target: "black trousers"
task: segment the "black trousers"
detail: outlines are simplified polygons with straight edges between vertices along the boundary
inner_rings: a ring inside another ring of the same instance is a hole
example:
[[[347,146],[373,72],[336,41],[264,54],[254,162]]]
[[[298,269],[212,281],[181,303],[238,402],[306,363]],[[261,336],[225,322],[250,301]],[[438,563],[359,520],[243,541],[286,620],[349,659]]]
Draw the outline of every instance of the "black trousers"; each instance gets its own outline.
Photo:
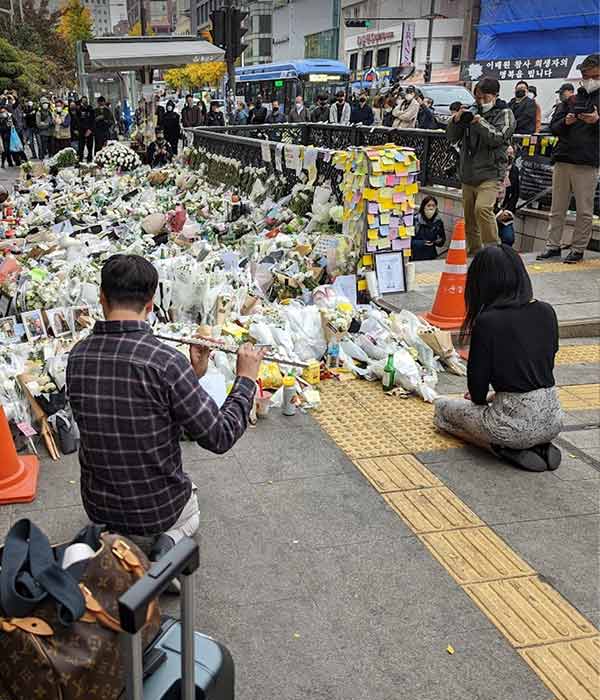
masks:
[[[93,157],[94,145],[94,137],[93,132],[86,136],[80,132],[78,143],[78,156],[80,161],[83,161],[84,157],[84,151],[87,147],[87,162],[91,162]]]
[[[97,132],[95,135],[95,151],[96,153],[104,147],[107,142],[109,138],[109,134],[106,132]]]

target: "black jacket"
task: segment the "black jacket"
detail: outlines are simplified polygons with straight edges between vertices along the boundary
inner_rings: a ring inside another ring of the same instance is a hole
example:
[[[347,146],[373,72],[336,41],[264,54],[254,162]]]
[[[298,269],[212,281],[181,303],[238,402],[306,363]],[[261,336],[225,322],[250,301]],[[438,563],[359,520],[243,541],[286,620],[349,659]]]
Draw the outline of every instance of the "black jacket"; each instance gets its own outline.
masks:
[[[165,140],[160,146],[156,141],[150,143],[147,149],[147,162],[152,167],[160,167],[170,162],[173,156],[173,152],[169,143]]]
[[[206,126],[225,126],[224,117],[223,113],[219,111],[212,111],[212,110],[207,113],[206,120]]]
[[[25,123],[26,128],[31,129],[37,130],[36,115],[36,110],[32,107],[31,109],[27,108],[24,113]]]
[[[260,108],[256,105],[250,114],[249,124],[264,124],[266,120],[268,112],[266,108],[261,104]]]
[[[417,117],[417,128],[434,130],[438,128],[434,115],[433,111],[431,108],[421,105]]]
[[[350,123],[356,124],[361,123],[366,126],[371,126],[374,122],[374,114],[372,108],[366,103],[362,108],[359,103],[357,106],[353,107],[351,112]]]
[[[329,122],[330,107],[327,104],[322,107],[318,106],[314,107],[310,115],[311,121],[312,123],[321,122]]]
[[[95,121],[95,112],[93,108],[89,105],[85,106],[83,105],[79,107],[78,113],[79,117],[80,134],[83,136],[87,130],[94,131]]]
[[[519,171],[516,165],[513,163],[509,166],[508,175],[510,184],[506,189],[504,199],[496,208],[498,210],[506,210],[514,213],[515,211],[520,194],[520,176]]]
[[[163,117],[161,125],[163,129],[166,140],[172,143],[176,143],[179,139],[181,135],[180,116],[174,111],[166,111]]]
[[[558,142],[553,149],[552,162],[563,162],[580,165],[600,166],[600,120],[594,124],[588,124],[579,120],[570,125],[566,125],[565,120],[568,113],[574,113],[574,110],[582,109],[591,112],[595,106],[600,114],[600,89],[589,94],[581,87],[576,95],[572,96],[567,103],[562,103],[557,108],[552,116],[551,127],[552,134],[558,137]]]
[[[510,99],[509,106],[513,113],[516,121],[516,125],[515,134],[530,134],[535,133],[536,117],[536,104],[534,100],[528,97],[524,97],[521,101],[517,102],[516,98]]]
[[[411,240],[411,256],[413,260],[419,261],[436,259],[437,255],[437,251],[436,247],[440,247],[444,245],[446,241],[445,231],[443,222],[437,212],[433,219],[427,219],[419,214],[415,215],[415,234]],[[433,245],[426,245],[426,243],[433,243]]]
[[[94,112],[95,116],[94,128],[96,135],[107,136],[110,132],[111,128],[114,124],[114,117],[111,111],[106,107],[97,107]]]
[[[184,128],[188,128],[203,125],[205,121],[203,111],[199,105],[194,105],[190,108],[187,104],[182,110],[181,115],[181,120]]]

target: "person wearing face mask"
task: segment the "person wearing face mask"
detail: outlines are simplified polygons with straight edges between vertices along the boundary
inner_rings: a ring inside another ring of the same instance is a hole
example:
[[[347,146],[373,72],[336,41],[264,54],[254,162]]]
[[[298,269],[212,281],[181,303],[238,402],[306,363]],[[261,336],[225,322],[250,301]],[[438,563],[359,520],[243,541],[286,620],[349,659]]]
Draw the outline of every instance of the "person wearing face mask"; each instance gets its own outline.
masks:
[[[55,101],[55,109],[53,118],[54,122],[54,153],[57,153],[61,150],[70,146],[71,140],[71,119],[69,113],[61,99]]]
[[[534,101],[536,108],[535,133],[539,133],[541,129],[542,119],[542,109],[541,105],[537,102],[537,89],[534,85],[529,85],[528,96]]]
[[[78,153],[80,161],[84,161],[84,153],[87,149],[87,162],[91,162],[93,157],[94,143],[94,135],[95,115],[94,110],[88,101],[88,97],[82,97],[78,110],[79,133],[78,136]]]
[[[107,107],[105,98],[101,96],[97,98],[97,107],[94,114],[94,129],[95,151],[96,153],[104,147],[108,140],[112,129],[114,126],[114,117],[110,109]]]
[[[266,121],[270,124],[278,124],[285,123],[286,119],[284,114],[280,111],[279,102],[273,99],[271,111]]]
[[[12,126],[12,120],[6,105],[0,107],[0,138],[1,166],[4,170],[7,162],[9,167],[13,167],[15,164],[13,160],[13,156],[10,149],[10,138]]]
[[[311,121],[309,113],[304,104],[302,96],[298,95],[295,99],[295,104],[290,111],[288,115],[288,121],[292,123],[298,123],[309,122]]]
[[[563,262],[570,264],[581,262],[592,235],[594,199],[600,161],[600,54],[591,54],[577,68],[583,76],[578,92],[557,108],[551,122],[551,133],[559,138],[552,152],[553,171],[552,188],[552,204],[549,222],[547,248],[537,259],[542,260],[561,256],[561,249],[569,244],[563,238],[565,218],[573,194],[575,198],[577,214],[570,252]]]
[[[432,196],[425,196],[422,201],[418,212],[415,217],[415,233],[411,240],[411,258],[415,261],[432,260],[436,259],[438,254],[437,248],[444,246],[446,239],[444,224],[438,213],[438,204],[436,198]]]
[[[420,105],[416,99],[416,91],[413,86],[409,86],[406,90],[403,98],[399,97],[396,106],[393,111],[394,120],[393,125],[394,128],[409,129],[415,128]]]
[[[365,94],[361,94],[359,98],[358,105],[353,108],[351,114],[350,123],[355,124],[362,124],[366,126],[371,126],[374,122],[374,115],[373,110],[367,101],[367,97]]]
[[[220,104],[216,101],[212,101],[210,104],[210,109],[207,115],[206,122],[206,127],[213,126],[225,126],[224,116],[220,109]]]
[[[24,122],[25,126],[24,133],[24,144],[29,146],[32,158],[37,160],[37,150],[36,146],[38,143],[38,131],[36,121],[36,112],[32,101],[31,100],[26,103],[24,113]]]
[[[498,231],[494,210],[499,184],[504,179],[508,164],[507,150],[515,128],[515,118],[512,111],[504,101],[498,98],[500,87],[498,80],[491,78],[484,78],[478,82],[475,88],[476,105],[466,109],[463,104],[454,113],[447,126],[446,133],[450,142],[459,142],[459,177],[461,182],[468,254],[474,255],[485,245],[498,244]]]
[[[38,130],[39,140],[39,156],[42,160],[49,156],[53,150],[53,137],[54,127],[53,116],[51,111],[49,102],[47,98],[42,98],[39,109],[36,114],[36,125]]]
[[[170,144],[165,138],[164,132],[160,128],[156,128],[155,133],[155,141],[151,142],[147,148],[146,157],[147,162],[152,168],[161,167],[170,163],[173,157],[173,152]]]
[[[260,95],[258,95],[255,101],[255,105],[250,116],[250,124],[256,125],[265,124],[268,114],[266,107],[264,107],[262,103],[262,99]]]
[[[330,108],[328,104],[328,99],[326,95],[322,94],[318,96],[316,105],[313,109],[310,115],[310,121],[314,123],[327,122],[329,121]]]
[[[166,105],[166,110],[162,122],[162,130],[163,128],[165,138],[170,145],[173,155],[176,155],[178,151],[178,144],[182,134],[179,114],[175,110],[175,104],[173,100],[169,100]]]
[[[556,91],[557,97],[555,104],[544,115],[544,122],[551,122],[554,115],[561,104],[567,102],[575,93],[575,86],[571,83],[565,83],[560,86],[560,88]]]
[[[529,88],[528,84],[524,81],[519,81],[515,86],[515,97],[510,100],[509,106],[514,115],[516,123],[516,134],[531,134],[536,132],[536,111],[537,113],[536,103],[527,95]]]
[[[330,106],[329,123],[348,125],[350,123],[351,113],[351,107],[346,101],[346,97],[344,91],[338,91],[336,94],[336,101]]]
[[[498,193],[495,210],[499,236],[501,243],[512,247],[515,239],[514,226],[514,215],[519,197],[520,189],[520,178],[519,171],[514,161],[514,149],[512,145],[507,148],[508,169],[504,179],[501,183]]]

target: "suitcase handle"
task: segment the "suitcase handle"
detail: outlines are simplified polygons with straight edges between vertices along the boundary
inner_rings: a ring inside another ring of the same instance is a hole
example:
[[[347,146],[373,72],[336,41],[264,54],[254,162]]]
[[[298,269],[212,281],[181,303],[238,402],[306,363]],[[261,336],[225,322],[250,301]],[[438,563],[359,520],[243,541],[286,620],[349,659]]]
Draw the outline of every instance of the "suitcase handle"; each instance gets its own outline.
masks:
[[[141,630],[145,623],[150,602],[161,594],[175,577],[181,576],[182,658],[182,699],[187,700],[195,700],[195,677],[193,604],[194,603],[192,574],[199,568],[199,548],[197,543],[189,537],[185,537],[161,559],[152,566],[145,576],[135,583],[118,601],[120,623],[123,630],[123,646],[127,685],[127,700],[141,700],[143,696],[143,672]]]

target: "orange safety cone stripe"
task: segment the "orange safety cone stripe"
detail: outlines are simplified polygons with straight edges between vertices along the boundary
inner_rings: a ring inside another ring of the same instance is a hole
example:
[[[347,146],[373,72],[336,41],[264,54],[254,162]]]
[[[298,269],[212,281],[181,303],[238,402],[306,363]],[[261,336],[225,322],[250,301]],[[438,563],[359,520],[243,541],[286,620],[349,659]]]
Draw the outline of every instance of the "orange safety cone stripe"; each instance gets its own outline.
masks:
[[[30,455],[20,457],[17,453],[6,416],[2,407],[0,405],[0,505],[13,503],[33,501],[36,495],[39,469],[39,462],[36,456]]]

